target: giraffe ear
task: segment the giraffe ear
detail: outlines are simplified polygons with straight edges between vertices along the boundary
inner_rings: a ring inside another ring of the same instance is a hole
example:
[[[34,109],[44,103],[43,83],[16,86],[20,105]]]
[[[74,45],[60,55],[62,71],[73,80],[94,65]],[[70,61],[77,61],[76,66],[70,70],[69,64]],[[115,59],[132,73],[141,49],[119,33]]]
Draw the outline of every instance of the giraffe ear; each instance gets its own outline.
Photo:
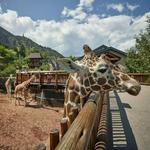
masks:
[[[84,54],[86,55],[92,53],[92,49],[86,44],[84,45],[83,46]]]
[[[71,60],[66,58],[59,58],[61,59],[57,59],[58,65],[59,63],[60,69],[61,69],[69,73],[75,73],[76,72],[81,73],[88,70],[85,66],[81,66],[77,64]]]

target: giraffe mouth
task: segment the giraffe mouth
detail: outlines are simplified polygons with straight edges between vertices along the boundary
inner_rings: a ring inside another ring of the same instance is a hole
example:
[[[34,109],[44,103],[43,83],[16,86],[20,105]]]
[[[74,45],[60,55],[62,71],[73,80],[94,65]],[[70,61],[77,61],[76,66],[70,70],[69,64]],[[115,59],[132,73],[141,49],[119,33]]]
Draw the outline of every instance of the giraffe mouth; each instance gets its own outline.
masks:
[[[128,89],[127,90],[128,93],[134,96],[137,96],[139,93],[141,89],[141,86],[133,86]]]

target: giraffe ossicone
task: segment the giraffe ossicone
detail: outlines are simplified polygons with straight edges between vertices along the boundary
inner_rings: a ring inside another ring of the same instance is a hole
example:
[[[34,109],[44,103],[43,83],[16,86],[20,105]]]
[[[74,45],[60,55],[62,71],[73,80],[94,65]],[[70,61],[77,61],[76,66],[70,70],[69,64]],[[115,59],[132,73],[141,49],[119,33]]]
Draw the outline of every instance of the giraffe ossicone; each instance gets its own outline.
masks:
[[[81,108],[83,106],[87,99],[87,98],[91,92],[97,92],[108,91],[121,88],[123,89],[130,94],[135,96],[139,94],[141,87],[139,83],[134,79],[130,77],[127,73],[122,72],[120,68],[116,69],[107,56],[103,54],[99,57],[93,53],[91,49],[88,45],[84,45],[83,47],[84,51],[84,56],[82,60],[73,62],[72,60],[66,58],[60,59],[58,61],[60,67],[67,72],[70,73],[69,77],[66,84],[65,92],[64,113],[64,117],[68,117],[70,110],[71,112],[71,108],[79,103],[81,104]]]

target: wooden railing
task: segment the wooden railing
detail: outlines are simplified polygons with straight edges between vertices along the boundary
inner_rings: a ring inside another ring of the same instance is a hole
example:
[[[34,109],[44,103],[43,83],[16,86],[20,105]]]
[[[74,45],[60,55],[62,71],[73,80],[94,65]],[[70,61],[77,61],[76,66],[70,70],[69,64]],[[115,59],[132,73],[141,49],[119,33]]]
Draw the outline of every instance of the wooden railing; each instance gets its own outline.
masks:
[[[29,79],[33,74],[36,75],[36,79],[32,82],[34,83],[41,84],[55,84],[57,86],[59,84],[65,84],[67,79],[69,75],[70,74],[60,71],[51,71],[53,72],[47,71],[30,71],[26,73],[17,73],[16,76],[16,84],[22,83],[24,81]]]
[[[78,110],[77,108],[73,108],[71,113],[69,115],[71,122],[67,122],[67,120],[61,120],[61,129],[60,133],[58,129],[52,129],[50,132],[50,140],[49,147],[46,149],[55,150],[53,149],[60,150],[77,150],[96,149],[103,148],[104,150],[107,149],[107,145],[108,139],[107,141],[108,119],[108,93],[103,94],[97,93],[98,94],[92,93],[89,98],[88,100],[78,115]]]
[[[150,73],[128,73],[129,75],[138,81],[142,84],[150,85]]]

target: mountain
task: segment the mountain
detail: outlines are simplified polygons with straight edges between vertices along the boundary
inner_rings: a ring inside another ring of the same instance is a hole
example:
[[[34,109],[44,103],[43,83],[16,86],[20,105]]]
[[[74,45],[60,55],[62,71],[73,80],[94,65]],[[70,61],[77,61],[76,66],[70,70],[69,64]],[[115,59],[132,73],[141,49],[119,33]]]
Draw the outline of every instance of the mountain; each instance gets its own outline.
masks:
[[[21,47],[22,45],[27,49],[32,49],[34,51],[38,51],[38,52],[42,51],[46,51],[48,52],[50,56],[61,57],[63,57],[63,55],[59,53],[55,50],[47,47],[44,47],[40,45],[28,38],[23,36],[16,36],[4,29],[5,28],[0,27],[0,44],[1,44],[10,48],[14,49],[18,47]]]

